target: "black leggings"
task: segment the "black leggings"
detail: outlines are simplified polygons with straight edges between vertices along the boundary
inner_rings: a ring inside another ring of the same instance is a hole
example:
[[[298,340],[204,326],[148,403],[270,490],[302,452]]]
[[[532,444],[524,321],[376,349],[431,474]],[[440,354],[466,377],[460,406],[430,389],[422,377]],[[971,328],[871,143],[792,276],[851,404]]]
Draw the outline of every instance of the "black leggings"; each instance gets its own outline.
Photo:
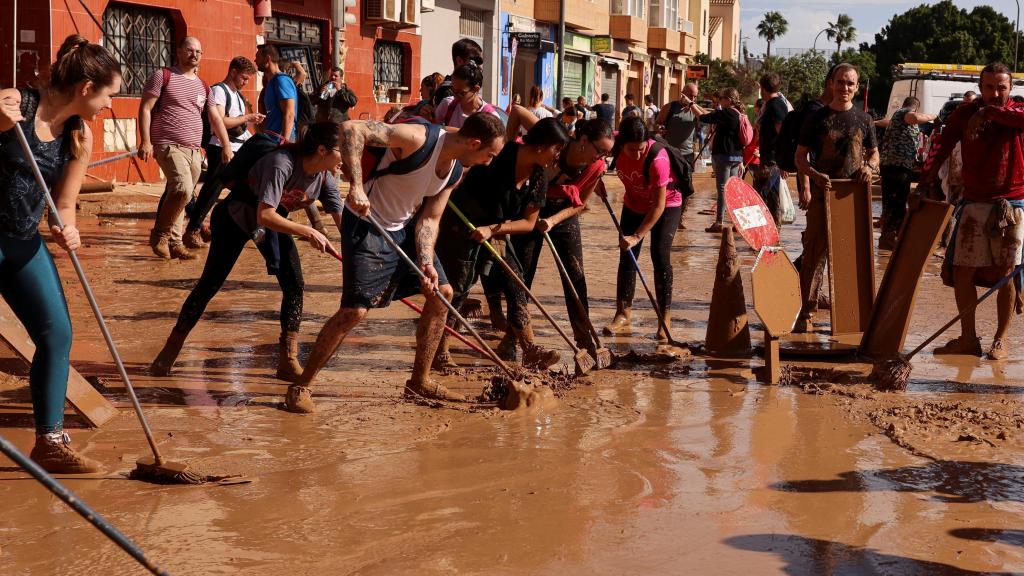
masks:
[[[665,209],[659,220],[655,223],[649,234],[651,240],[650,249],[654,271],[654,287],[658,304],[663,313],[671,309],[673,278],[673,268],[671,262],[671,250],[675,233],[678,228],[682,210],[679,206]],[[632,260],[624,252],[620,254],[617,277],[617,299],[630,306],[634,298],[636,283],[636,269]],[[632,234],[640,227],[645,215],[631,210],[623,206],[620,221],[623,234],[627,236]],[[643,242],[642,241],[632,248],[633,254],[639,259]]]
[[[881,175],[883,198],[883,205],[885,216],[885,230],[898,231],[905,217],[907,209],[907,201],[910,193],[913,176],[913,170],[897,166],[881,166]]]
[[[552,273],[560,276],[567,310],[575,342],[580,348],[587,349],[595,346],[589,327],[588,318],[589,310],[588,293],[583,263],[581,231],[578,215],[565,220],[552,229],[548,233],[567,271],[569,283],[556,268]],[[544,252],[549,252],[542,234],[536,232],[514,237],[513,243],[524,267],[526,284],[532,288],[539,260]],[[540,217],[547,217],[561,210],[563,206],[554,210],[542,209]],[[571,287],[575,288],[582,304],[582,310],[577,306]]]
[[[213,211],[211,222],[212,241],[202,275],[183,305],[176,324],[176,330],[187,333],[197,324],[207,305],[222,287],[246,244],[251,238],[234,221],[228,211],[231,200],[218,204]],[[298,250],[290,234],[279,234],[280,258],[279,268],[276,275],[282,294],[280,321],[282,332],[297,332],[301,323],[304,284]]]

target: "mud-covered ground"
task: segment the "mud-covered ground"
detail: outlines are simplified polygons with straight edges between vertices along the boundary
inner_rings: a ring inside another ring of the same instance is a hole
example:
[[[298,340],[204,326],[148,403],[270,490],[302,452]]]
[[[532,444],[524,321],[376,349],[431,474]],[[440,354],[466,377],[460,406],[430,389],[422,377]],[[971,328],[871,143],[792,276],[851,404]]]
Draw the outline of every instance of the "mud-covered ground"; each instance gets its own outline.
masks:
[[[146,243],[159,188],[139,186],[112,194],[83,197],[80,224],[87,242],[80,254],[166,456],[218,473],[244,473],[252,483],[224,486],[159,486],[124,479],[147,448],[66,256],[58,258],[76,329],[72,363],[123,409],[120,416],[100,429],[89,429],[70,411],[67,424],[78,446],[110,467],[106,475],[65,480],[68,486],[138,543],[172,574],[976,574],[1024,572],[1024,424],[1020,319],[1012,329],[1005,363],[919,354],[906,393],[879,393],[860,381],[868,364],[794,362],[789,386],[764,386],[755,379],[762,359],[724,360],[700,357],[678,364],[631,362],[558,387],[557,399],[544,398],[534,409],[506,412],[486,404],[439,408],[406,402],[400,395],[411,364],[415,315],[400,304],[371,314],[343,345],[315,387],[318,414],[302,417],[280,410],[285,386],[274,378],[279,292],[254,249],[247,249],[231,277],[187,342],[172,378],[151,378],[142,373],[162,344],[203,262],[166,262],[153,259]],[[0,574],[142,574],[131,559],[7,460],[0,458]],[[712,200],[710,178],[698,176],[699,190],[674,245],[676,338],[703,341],[718,249],[717,238],[703,232]],[[584,216],[585,256],[593,319],[600,328],[613,316],[617,240],[606,213],[596,201]],[[302,357],[339,301],[340,267],[335,261],[303,249],[306,294]],[[27,451],[32,444],[31,413],[23,363],[8,358],[0,384],[0,432]],[[913,347],[955,314],[951,290],[940,286],[937,258],[927,268],[906,345]],[[633,336],[605,339],[615,352],[654,353],[655,317],[638,286]],[[476,398],[488,385],[486,364],[455,344],[456,359],[470,368],[441,377],[447,385]],[[543,256],[537,293],[562,323],[567,319],[554,264]],[[987,346],[994,328],[994,303],[985,303],[978,319]],[[791,258],[799,254],[800,219],[782,235]],[[554,331],[537,316],[537,334],[549,347],[561,346]],[[738,240],[747,294],[754,254]],[[762,333],[751,310],[753,341],[759,346]],[[882,252],[875,275],[880,279],[889,254]],[[616,200],[622,195],[617,179],[607,178]],[[646,248],[641,263],[650,276]]]

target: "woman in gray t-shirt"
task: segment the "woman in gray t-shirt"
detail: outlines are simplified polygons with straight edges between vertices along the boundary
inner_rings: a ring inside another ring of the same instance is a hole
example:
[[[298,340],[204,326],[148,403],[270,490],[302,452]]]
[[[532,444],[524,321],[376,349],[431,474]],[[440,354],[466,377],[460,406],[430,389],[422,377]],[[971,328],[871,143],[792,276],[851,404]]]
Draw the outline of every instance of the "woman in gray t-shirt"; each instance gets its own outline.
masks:
[[[313,228],[290,221],[287,214],[311,205],[318,199],[339,226],[342,206],[337,184],[332,172],[341,162],[339,147],[341,136],[338,124],[326,122],[310,125],[301,143],[280,147],[260,136],[253,137],[239,151],[225,169],[229,179],[234,174],[243,175],[227,185],[231,190],[228,198],[214,209],[211,219],[212,241],[202,275],[183,305],[176,324],[164,347],[149,369],[153,375],[168,375],[188,334],[197,323],[210,300],[217,294],[249,240],[254,240],[266,262],[268,273],[276,276],[282,291],[280,315],[281,331],[277,378],[293,382],[303,371],[297,359],[297,337],[303,308],[303,281],[300,261],[293,234],[306,239],[319,251],[333,250],[327,238]]]

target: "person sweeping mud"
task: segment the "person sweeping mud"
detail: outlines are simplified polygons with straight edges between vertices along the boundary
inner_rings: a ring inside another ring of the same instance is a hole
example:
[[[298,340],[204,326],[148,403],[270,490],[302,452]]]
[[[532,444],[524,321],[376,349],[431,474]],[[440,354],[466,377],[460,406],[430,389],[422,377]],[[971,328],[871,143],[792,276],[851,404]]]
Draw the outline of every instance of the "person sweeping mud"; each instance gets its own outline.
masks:
[[[310,125],[300,142],[275,149],[256,161],[250,170],[237,164],[246,160],[255,141],[244,146],[224,170],[228,173],[243,171],[249,174],[234,181],[227,199],[216,206],[211,217],[212,241],[202,275],[183,304],[175,326],[159,354],[150,367],[151,374],[161,376],[168,375],[188,335],[198,322],[208,304],[221,288],[248,242],[255,240],[265,260],[268,273],[276,276],[282,292],[280,315],[281,332],[276,377],[290,382],[298,378],[302,370],[297,358],[298,335],[303,307],[303,281],[301,263],[293,235],[305,239],[321,253],[329,247],[328,239],[312,227],[294,223],[287,218],[290,212],[304,208],[319,199],[340,228],[342,204],[332,171],[341,161],[340,151],[341,131],[337,124],[326,122]]]
[[[982,355],[981,341],[976,332],[974,305],[977,299],[976,284],[991,286],[1021,263],[1024,234],[1024,106],[1010,101],[1012,82],[1010,71],[1004,64],[994,63],[984,67],[980,77],[981,98],[960,106],[953,112],[926,163],[921,185],[925,189],[937,182],[938,170],[960,142],[963,162],[963,196],[957,207],[957,224],[943,268],[943,278],[949,285],[949,267],[958,311],[964,312],[961,321],[961,335],[935,350],[935,354]],[[1017,282],[1008,282],[997,294],[997,327],[987,358],[1000,361],[1008,356],[1005,343],[1019,287]]]
[[[121,88],[121,67],[105,48],[74,34],[62,43],[43,89],[7,89],[0,91],[0,266],[0,294],[24,326],[36,348],[29,376],[36,432],[35,445],[29,456],[50,473],[91,473],[100,471],[100,464],[74,450],[62,428],[72,340],[72,328],[64,292],[52,258],[39,232],[45,201],[44,192],[37,184],[29,161],[16,138],[15,123],[20,124],[45,181],[52,191],[64,227],[48,226],[53,239],[63,250],[73,251],[82,246],[76,223],[76,202],[91,154],[94,139],[88,124],[102,110],[111,106],[112,98]]]
[[[390,125],[374,121],[350,121],[342,124],[343,138],[340,144],[344,168],[351,181],[342,228],[343,281],[341,307],[322,327],[303,373],[286,393],[286,409],[301,414],[315,411],[310,385],[347,336],[361,322],[371,308],[387,306],[392,299],[423,292],[427,299],[416,332],[416,349],[412,377],[406,384],[406,394],[442,400],[465,400],[462,396],[427,378],[444,328],[447,308],[433,293],[435,288],[448,300],[453,291],[434,252],[441,217],[451,193],[460,180],[463,166],[487,165],[502,151],[504,126],[493,114],[477,113],[468,117],[458,132],[445,132],[435,125],[416,123]],[[427,281],[405,265],[396,251],[381,237],[377,227],[366,220],[371,216],[402,249],[416,260]],[[384,150],[377,163],[364,174],[361,160],[370,147]]]
[[[479,276],[479,269],[484,261],[491,264],[485,274],[496,275],[491,282],[501,287],[508,305],[508,324],[503,338],[496,351],[503,360],[515,360],[517,344],[522,350],[523,366],[544,369],[556,364],[561,357],[557,351],[546,349],[536,344],[529,315],[527,294],[499,268],[499,264],[490,262],[481,244],[494,238],[529,234],[534,230],[541,210],[545,203],[546,188],[545,169],[553,166],[570,138],[557,119],[547,118],[536,123],[523,138],[523,143],[508,142],[491,165],[470,170],[463,182],[451,195],[451,201],[477,229],[471,232],[463,221],[450,209],[442,217],[437,249],[438,256],[453,288],[453,305],[460,306]],[[502,255],[517,275],[525,279],[523,265],[513,247],[506,242]],[[433,365],[437,368],[454,367],[448,348],[448,339],[444,336]]]
[[[622,252],[619,259],[616,289],[616,312],[611,324],[603,329],[609,335],[630,333],[631,329],[631,312],[636,283],[637,269],[625,251],[630,249],[638,258],[644,238],[651,235],[650,250],[654,268],[654,282],[657,301],[666,326],[670,331],[673,278],[673,268],[670,257],[672,243],[681,217],[682,195],[676,188],[666,149],[661,149],[648,166],[647,156],[655,142],[649,135],[643,121],[637,117],[621,121],[616,139],[615,167],[625,190],[620,222],[623,236],[620,241]],[[658,352],[673,353],[668,333],[659,325],[658,334]]]

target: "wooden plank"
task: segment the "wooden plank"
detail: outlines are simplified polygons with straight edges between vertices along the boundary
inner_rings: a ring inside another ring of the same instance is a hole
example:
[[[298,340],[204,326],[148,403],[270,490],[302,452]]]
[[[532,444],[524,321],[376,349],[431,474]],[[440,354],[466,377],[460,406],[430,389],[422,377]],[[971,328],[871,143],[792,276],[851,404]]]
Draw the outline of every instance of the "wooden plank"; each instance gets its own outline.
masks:
[[[778,336],[772,336],[768,330],[764,330],[764,334],[765,342],[764,347],[765,369],[764,379],[766,383],[773,384],[778,384],[781,376],[780,345]]]
[[[913,198],[899,233],[899,239],[882,278],[874,308],[860,348],[860,353],[866,356],[882,358],[892,357],[900,353],[904,345],[921,278],[925,268],[951,216],[953,208],[949,203]]]
[[[75,410],[93,427],[99,427],[118,415],[117,409],[82,377],[74,368],[70,367],[66,398]],[[0,299],[0,339],[21,358],[30,363],[36,349],[29,335],[6,302]]]
[[[826,207],[828,230],[828,255],[831,302],[831,329],[833,335],[864,332],[869,321],[874,300],[874,242],[870,185],[856,180],[832,180],[832,189],[826,196]]]

